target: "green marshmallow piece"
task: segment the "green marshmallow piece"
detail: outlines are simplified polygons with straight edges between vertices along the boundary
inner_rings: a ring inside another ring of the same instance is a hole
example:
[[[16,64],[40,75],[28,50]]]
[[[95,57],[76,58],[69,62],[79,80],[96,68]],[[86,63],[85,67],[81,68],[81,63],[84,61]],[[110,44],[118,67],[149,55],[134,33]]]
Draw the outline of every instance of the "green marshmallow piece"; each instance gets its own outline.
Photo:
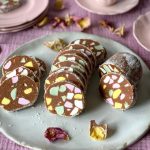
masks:
[[[25,63],[26,62],[25,58],[22,58],[21,61],[21,63]]]
[[[61,97],[63,101],[66,101],[66,96],[63,96]]]
[[[62,106],[59,106],[55,107],[55,110],[58,115],[63,115],[64,111],[64,107]]]
[[[80,44],[80,40],[77,40],[73,43],[76,44]]]
[[[102,68],[99,69],[105,74],[107,72]]]
[[[68,70],[68,71],[73,72],[74,70],[71,66]]]
[[[107,73],[111,72],[110,68],[107,66],[105,65],[103,66]]]
[[[85,66],[85,65],[84,61],[80,60],[79,59],[79,63],[84,66]]]
[[[95,49],[99,50],[103,50],[105,48],[100,44],[95,46],[94,45]]]
[[[7,0],[2,0],[1,3],[4,4],[4,5],[9,3],[9,1]]]
[[[54,96],[58,96],[59,87],[52,87],[49,91],[50,94]]]
[[[124,108],[129,108],[129,105],[126,101],[124,105],[126,107]]]
[[[110,90],[109,93],[110,98],[113,94],[113,90]]]
[[[17,88],[15,88],[11,91],[10,95],[11,93],[11,97],[14,101],[16,98],[17,92]]]
[[[59,62],[62,62],[66,60],[66,57],[65,56],[61,56],[58,58]]]
[[[52,65],[51,70],[52,71],[54,71],[58,69],[55,65]]]
[[[113,71],[113,67],[112,69],[111,65],[108,65],[111,71]]]
[[[62,85],[61,85],[59,89],[60,92],[65,92],[66,90],[66,86]]]

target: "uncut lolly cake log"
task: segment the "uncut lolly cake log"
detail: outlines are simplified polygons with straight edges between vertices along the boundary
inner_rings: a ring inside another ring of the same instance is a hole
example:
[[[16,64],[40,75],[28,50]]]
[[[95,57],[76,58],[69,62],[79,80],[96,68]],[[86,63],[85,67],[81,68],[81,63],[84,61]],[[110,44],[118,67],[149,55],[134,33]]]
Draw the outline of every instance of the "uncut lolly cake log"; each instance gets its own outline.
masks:
[[[97,52],[97,56],[95,50],[92,51],[90,48],[80,44],[70,44],[60,51],[57,56],[54,60],[51,69],[50,73],[45,82],[45,93],[44,97],[46,106],[48,110],[52,113],[57,114],[63,116],[75,116],[81,113],[85,107],[85,95],[87,87],[88,82],[96,66],[97,62],[97,58],[104,60],[104,53],[101,53]],[[86,43],[90,43],[89,39]],[[98,56],[100,57],[95,57]]]
[[[124,75],[131,83],[132,84],[137,85],[142,76],[142,67],[140,62],[137,57],[132,54],[125,52],[120,52],[118,53],[117,53],[104,62],[103,64],[99,66],[99,73],[101,77],[105,74],[109,73],[110,72],[120,73]]]
[[[101,76],[100,83],[100,91],[102,94],[107,103],[109,103],[113,107],[116,109],[126,110],[127,109],[134,105],[136,101],[136,98],[137,86],[142,76],[142,67],[140,61],[133,55],[129,53],[117,53],[101,65],[99,68]]]

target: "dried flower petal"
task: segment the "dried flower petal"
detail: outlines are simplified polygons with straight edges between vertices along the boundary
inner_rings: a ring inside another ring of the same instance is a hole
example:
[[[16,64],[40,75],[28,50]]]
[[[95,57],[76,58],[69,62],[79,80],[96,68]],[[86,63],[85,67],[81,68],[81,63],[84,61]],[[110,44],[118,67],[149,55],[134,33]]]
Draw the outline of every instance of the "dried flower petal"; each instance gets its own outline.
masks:
[[[61,18],[59,17],[54,17],[54,20],[59,23],[61,22]]]
[[[107,21],[103,20],[102,19],[99,23],[100,27],[105,28],[107,28],[110,32],[114,32],[115,28],[112,24]]]
[[[69,140],[69,136],[67,132],[60,128],[55,127],[51,127],[46,130],[44,135],[46,139],[47,138],[50,142],[54,142],[58,140]]]
[[[108,30],[111,32],[114,32],[115,28],[114,27],[108,26]]]
[[[121,37],[124,36],[125,32],[125,25],[123,25],[118,28],[114,30],[114,33],[119,36]]]
[[[74,21],[72,15],[71,17],[68,13],[65,17],[65,20],[64,18],[66,26],[68,26],[72,25]]]
[[[37,27],[42,27],[49,23],[49,19],[47,15],[46,17],[44,17],[42,21],[37,24]]]
[[[107,21],[103,20],[102,19],[99,23],[100,27],[107,28],[108,28],[109,25]]]
[[[62,29],[66,29],[66,25],[67,26],[63,20],[59,25]]]
[[[57,10],[61,10],[64,9],[64,1],[62,0],[55,0],[54,8]]]
[[[89,26],[90,28],[91,22],[90,18],[86,17],[87,18],[82,18],[77,21],[77,24],[81,29],[82,32],[83,30],[88,28]]]
[[[76,22],[81,19],[80,17],[76,16],[71,16],[71,17],[74,23],[75,22]]]
[[[45,42],[44,45],[56,51],[59,51],[64,48],[67,44],[64,40],[60,39],[57,39],[57,40]]]
[[[55,27],[59,26],[60,22],[61,24],[62,19],[59,17],[54,17],[53,19],[54,21],[52,25],[53,28],[57,28]]]
[[[90,135],[91,139],[96,140],[96,141],[99,140],[105,140],[107,136],[107,124],[99,124],[101,125],[96,124],[95,120],[91,120],[90,125]]]
[[[125,31],[125,25],[123,25],[120,27],[115,29],[115,27],[107,21],[103,20],[102,19],[99,23],[100,27],[106,28],[111,32],[117,35],[118,36],[122,37],[123,35],[124,37]]]
[[[60,27],[64,29],[66,29],[66,27],[68,27],[75,23],[80,27],[81,31],[82,31],[87,28],[91,25],[91,20],[88,18],[80,18],[76,16],[72,16],[68,14],[66,16],[61,18],[62,17],[55,17],[53,18],[53,22],[52,27],[55,28],[59,26]]]

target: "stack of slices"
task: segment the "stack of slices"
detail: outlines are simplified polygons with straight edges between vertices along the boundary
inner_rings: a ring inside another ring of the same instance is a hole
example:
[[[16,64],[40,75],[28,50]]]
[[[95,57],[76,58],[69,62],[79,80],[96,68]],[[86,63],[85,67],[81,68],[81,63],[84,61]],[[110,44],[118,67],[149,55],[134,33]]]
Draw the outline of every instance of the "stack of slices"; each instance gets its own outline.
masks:
[[[4,108],[5,110],[10,111],[14,111],[19,110],[25,108],[34,104],[37,99],[40,87],[40,79],[44,74],[46,70],[46,66],[44,62],[40,59],[27,56],[13,56],[5,61],[2,67],[2,71],[3,75],[0,80],[0,106]]]
[[[80,39],[74,41],[62,50],[59,53],[56,58],[55,58],[51,67],[51,70],[45,82],[45,95],[44,97],[47,108],[51,113],[57,114],[63,116],[75,116],[81,113],[85,107],[85,95],[87,87],[88,82],[96,66],[104,61],[106,57],[106,51],[100,43],[89,39]]]
[[[100,91],[104,97],[104,98],[108,104],[112,105],[112,107],[116,109],[125,110],[129,108],[135,104],[137,94],[136,96],[136,93],[138,84],[142,76],[142,67],[140,62],[137,57],[129,53],[119,52],[121,53],[117,53],[111,57],[105,62],[101,65],[99,66],[100,80]]]

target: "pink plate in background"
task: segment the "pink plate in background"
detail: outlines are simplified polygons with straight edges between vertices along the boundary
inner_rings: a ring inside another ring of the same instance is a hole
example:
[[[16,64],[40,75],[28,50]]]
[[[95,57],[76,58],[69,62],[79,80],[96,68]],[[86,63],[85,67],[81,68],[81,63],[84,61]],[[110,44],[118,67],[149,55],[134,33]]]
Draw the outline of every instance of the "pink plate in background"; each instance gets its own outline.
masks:
[[[150,12],[149,12],[144,15],[139,16],[137,20],[134,22],[133,27],[133,34],[138,43],[144,48],[148,51],[150,51]]]
[[[37,24],[47,15],[49,8],[48,6],[47,9],[41,14],[36,18],[30,22],[16,26],[11,27],[7,28],[0,28],[0,33],[4,33],[17,32],[28,28],[32,27]]]
[[[75,0],[78,5],[82,8],[92,13],[102,15],[112,15],[121,14],[127,12],[136,6],[137,6],[137,5],[139,2],[139,0],[117,0],[118,2],[113,5],[109,6],[100,6],[100,3],[96,0]]]
[[[4,28],[16,26],[29,22],[36,18],[42,13],[43,13],[49,4],[49,0],[24,0],[24,3],[18,8],[14,10],[4,14],[0,14],[0,28]]]

